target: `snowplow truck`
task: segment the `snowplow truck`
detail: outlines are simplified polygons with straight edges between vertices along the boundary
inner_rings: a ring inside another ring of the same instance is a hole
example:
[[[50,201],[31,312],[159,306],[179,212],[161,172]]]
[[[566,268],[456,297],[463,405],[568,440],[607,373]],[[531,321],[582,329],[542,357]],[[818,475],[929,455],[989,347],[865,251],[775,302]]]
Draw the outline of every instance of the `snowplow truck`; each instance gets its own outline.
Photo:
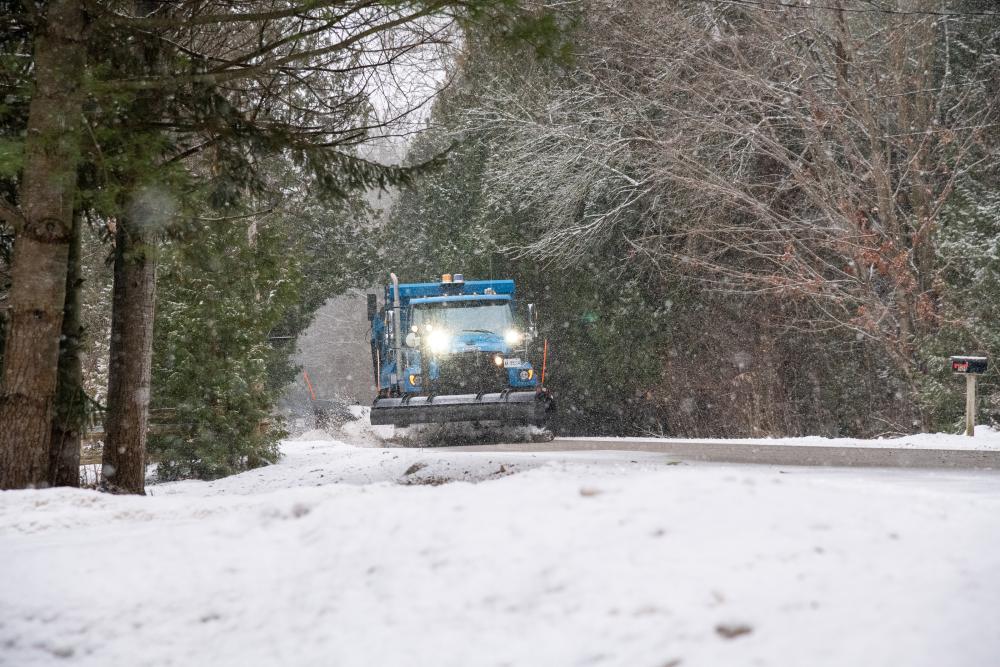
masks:
[[[426,423],[467,422],[543,426],[555,406],[530,355],[538,346],[534,306],[528,303],[526,320],[522,325],[516,316],[514,280],[464,280],[462,274],[445,274],[439,283],[400,283],[395,274],[390,274],[391,283],[386,286],[381,307],[375,294],[368,294],[368,318],[371,323],[371,352],[377,395],[371,408],[371,424],[403,426]]]

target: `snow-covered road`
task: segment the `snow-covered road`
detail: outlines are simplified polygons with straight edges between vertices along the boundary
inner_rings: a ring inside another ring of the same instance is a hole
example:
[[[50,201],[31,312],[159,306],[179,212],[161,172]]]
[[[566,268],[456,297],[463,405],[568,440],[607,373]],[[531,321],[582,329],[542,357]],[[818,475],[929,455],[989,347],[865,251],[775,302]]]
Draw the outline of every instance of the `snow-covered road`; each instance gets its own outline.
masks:
[[[660,453],[513,453],[364,448],[327,441],[288,441],[280,464],[212,483],[188,482],[150,486],[151,497],[116,497],[78,489],[0,493],[0,664],[11,665],[677,665],[824,665],[1000,665],[1000,474],[988,472],[823,469],[679,463]]]
[[[455,447],[455,451],[554,452],[585,451],[658,452],[689,462],[742,463],[791,466],[913,468],[952,469],[1000,471],[1000,449],[905,447],[799,444],[793,441],[786,443],[780,440],[768,443],[753,441],[695,440],[649,438],[644,439],[580,438],[557,438],[546,442],[520,442],[495,445],[467,445]]]

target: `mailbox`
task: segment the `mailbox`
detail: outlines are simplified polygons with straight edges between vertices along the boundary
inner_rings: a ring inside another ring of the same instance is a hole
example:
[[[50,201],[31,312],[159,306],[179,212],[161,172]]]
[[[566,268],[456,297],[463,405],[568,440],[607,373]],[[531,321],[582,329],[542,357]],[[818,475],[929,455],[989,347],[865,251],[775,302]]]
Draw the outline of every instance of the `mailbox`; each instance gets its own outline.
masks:
[[[950,356],[950,360],[952,372],[956,374],[964,375],[966,383],[966,435],[974,437],[976,413],[976,383],[978,375],[985,373],[987,369],[987,357],[979,356]]]
[[[965,356],[952,356],[950,359],[952,372],[956,374],[967,374],[976,375],[985,373],[987,369],[987,357]]]

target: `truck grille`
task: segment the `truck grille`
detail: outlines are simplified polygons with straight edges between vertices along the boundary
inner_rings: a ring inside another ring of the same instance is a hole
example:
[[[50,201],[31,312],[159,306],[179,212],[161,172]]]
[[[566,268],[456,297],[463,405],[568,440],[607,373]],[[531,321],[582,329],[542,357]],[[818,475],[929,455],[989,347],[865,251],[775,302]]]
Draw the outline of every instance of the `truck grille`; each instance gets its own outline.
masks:
[[[509,388],[506,368],[496,366],[493,359],[496,353],[478,352],[462,352],[438,359],[440,376],[431,389],[436,394],[498,392]]]

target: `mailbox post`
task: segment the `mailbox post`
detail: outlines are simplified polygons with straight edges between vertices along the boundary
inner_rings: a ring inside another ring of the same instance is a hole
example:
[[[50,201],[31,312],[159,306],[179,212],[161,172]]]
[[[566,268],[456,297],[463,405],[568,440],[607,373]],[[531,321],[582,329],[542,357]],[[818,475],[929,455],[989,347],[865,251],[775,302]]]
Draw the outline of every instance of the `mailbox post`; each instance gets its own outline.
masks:
[[[974,432],[976,409],[976,378],[987,371],[987,357],[960,356],[951,356],[950,360],[952,372],[957,375],[965,375],[966,379],[966,435],[974,437]]]

